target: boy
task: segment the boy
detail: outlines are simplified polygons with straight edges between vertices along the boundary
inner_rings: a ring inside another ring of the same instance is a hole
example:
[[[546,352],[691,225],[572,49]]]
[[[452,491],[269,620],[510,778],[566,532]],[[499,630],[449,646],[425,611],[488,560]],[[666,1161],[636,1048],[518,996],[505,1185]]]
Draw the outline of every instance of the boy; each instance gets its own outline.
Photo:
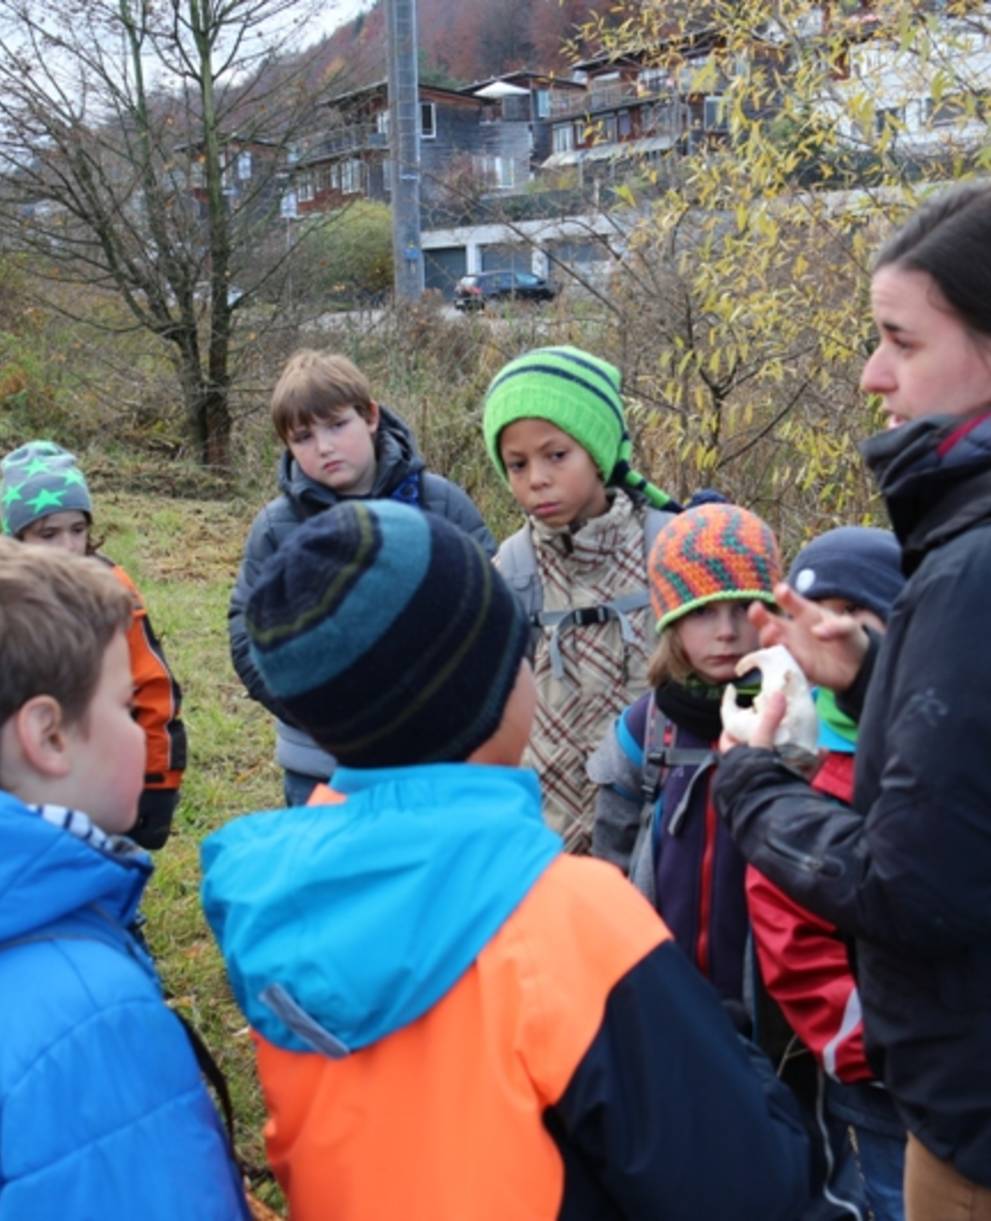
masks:
[[[586,762],[619,713],[645,690],[651,621],[647,593],[646,560],[654,537],[679,506],[630,467],[631,445],[622,404],[620,372],[613,365],[577,348],[563,346],[533,350],[508,363],[492,381],[485,400],[483,427],[489,456],[528,517],[526,525],[501,545],[495,562],[535,626],[533,662],[538,694],[536,721],[528,759],[540,777],[548,820],[572,852],[589,851],[597,790],[585,773]]]
[[[130,709],[133,686],[126,635],[132,616],[132,598],[100,562],[2,539],[0,543],[0,785],[0,997],[0,1218],[6,1221],[82,1218],[226,1221],[247,1217],[238,1176],[183,1028],[163,1002],[151,961],[127,931],[151,872],[150,858],[123,835],[134,823],[144,778],[145,738]]]
[[[333,791],[318,789],[310,807],[237,819],[204,843],[204,903],[238,998],[256,1033],[259,1071],[269,1111],[268,1151],[295,1220],[532,1221],[555,1218],[794,1221],[805,1193],[806,1144],[770,1074],[767,1096],[712,991],[675,946],[665,926],[611,865],[561,854],[559,838],[542,823],[536,778],[517,768],[532,722],[535,694],[526,651],[528,630],[515,599],[476,543],[439,517],[382,501],[342,505],[298,530],[259,576],[245,615],[255,663],[273,694],[338,762]]]
[[[93,507],[87,483],[74,455],[51,441],[30,441],[7,454],[0,465],[0,500],[4,532],[18,540],[61,549],[77,555],[94,555],[107,565],[132,598],[132,619],[127,635],[134,684],[133,715],[146,734],[146,784],[139,799],[137,820],[128,837],[147,849],[161,849],[170,834],[187,758],[186,730],[181,715],[181,690],[171,671],[140,594],[127,572],[98,550],[94,540]]]
[[[372,496],[396,499],[440,514],[476,538],[491,555],[496,545],[475,506],[461,488],[425,468],[409,427],[388,408],[373,401],[367,379],[345,356],[301,349],[290,358],[272,394],[271,411],[275,431],[286,448],[280,460],[278,479],[281,493],[258,513],[251,527],[229,610],[229,631],[233,664],[249,694],[276,715],[277,760],[283,769],[286,805],[303,805],[315,785],[331,776],[335,760],[320,749],[306,732],[288,721],[252,663],[243,610],[264,562],[302,522],[344,500]]]

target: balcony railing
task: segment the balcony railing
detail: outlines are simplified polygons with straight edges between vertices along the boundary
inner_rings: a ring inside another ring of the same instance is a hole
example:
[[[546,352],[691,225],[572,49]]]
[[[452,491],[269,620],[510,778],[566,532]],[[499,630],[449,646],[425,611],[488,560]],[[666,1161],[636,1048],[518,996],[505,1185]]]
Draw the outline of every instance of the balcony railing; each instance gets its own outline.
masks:
[[[632,81],[597,88],[593,86],[583,93],[571,93],[563,95],[551,95],[550,119],[574,117],[623,108],[630,103],[653,99],[669,91],[665,85],[648,86]]]
[[[332,130],[314,141],[300,156],[299,161],[303,163],[317,161],[327,156],[338,156],[370,149],[388,149],[389,142],[387,133],[379,131],[374,123],[363,123]]]

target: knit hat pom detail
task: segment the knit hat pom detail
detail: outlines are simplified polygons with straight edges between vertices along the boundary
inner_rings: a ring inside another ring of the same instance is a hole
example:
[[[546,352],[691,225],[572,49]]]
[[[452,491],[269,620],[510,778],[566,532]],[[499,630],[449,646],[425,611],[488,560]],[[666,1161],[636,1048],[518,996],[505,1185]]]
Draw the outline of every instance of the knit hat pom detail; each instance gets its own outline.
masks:
[[[781,579],[781,560],[776,540],[769,526],[754,514],[739,506],[726,504],[705,504],[684,511],[670,521],[657,535],[648,560],[651,605],[657,619],[657,632],[693,610],[714,601],[729,600],[774,602],[773,586]]]
[[[508,482],[499,444],[503,430],[519,419],[544,419],[577,441],[590,455],[605,483],[641,492],[656,507],[671,507],[671,497],[629,466],[632,450],[621,394],[621,373],[613,364],[580,349],[567,345],[534,349],[509,362],[493,379],[486,394],[483,419],[483,433],[490,458],[503,480]]]
[[[843,526],[826,532],[811,540],[797,555],[788,572],[788,582],[799,593],[812,600],[838,598],[872,611],[886,622],[906,579],[901,568],[901,548],[892,532],[874,527]]]

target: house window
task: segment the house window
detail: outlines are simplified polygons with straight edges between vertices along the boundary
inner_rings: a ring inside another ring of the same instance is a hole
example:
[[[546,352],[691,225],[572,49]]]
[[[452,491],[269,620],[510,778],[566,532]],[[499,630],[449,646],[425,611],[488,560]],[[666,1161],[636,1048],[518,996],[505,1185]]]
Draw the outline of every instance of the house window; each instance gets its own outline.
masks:
[[[938,103],[932,102],[930,113],[930,122],[935,126],[951,126],[968,117],[968,108],[965,96],[960,93],[943,95]],[[877,117],[880,118],[880,110]]]
[[[705,97],[704,106],[703,124],[706,131],[726,131],[728,126],[726,112],[725,99],[720,96]]]
[[[618,112],[617,119],[617,135],[618,139],[623,140],[629,138],[632,132],[632,125],[630,112],[626,110]]]
[[[666,84],[667,73],[664,69],[653,67],[640,70],[638,79],[639,91],[645,93],[653,93],[660,92]]]
[[[428,102],[426,103],[420,102],[420,132],[421,138],[434,138],[436,134],[435,121],[435,104]]]
[[[375,117],[375,127],[378,134],[387,136],[389,131],[389,123],[390,113],[387,109],[377,113]]]
[[[237,165],[237,177],[242,181],[250,179],[252,175],[252,153],[249,151],[244,151],[238,154]]]
[[[472,157],[472,164],[475,173],[489,184],[498,189],[505,189],[513,187],[515,183],[515,163],[513,158],[498,155],[482,154],[477,154]]]
[[[601,138],[603,142],[610,143],[614,143],[617,138],[617,120],[615,115],[607,115],[602,119],[601,128]]]
[[[571,151],[574,147],[574,129],[572,123],[568,123],[554,126],[552,135],[553,151],[558,152]]]
[[[551,103],[550,90],[545,88],[536,90],[535,95],[535,111],[537,119],[545,119],[549,117]]]
[[[357,194],[362,192],[362,172],[363,164],[359,158],[349,158],[341,164],[341,189],[344,194]]]
[[[296,189],[297,201],[301,203],[305,202],[312,201],[314,197],[314,184],[312,174],[308,173],[304,173],[297,178]]]
[[[904,112],[902,107],[897,106],[879,107],[875,113],[875,134],[879,136],[889,129],[896,132],[902,127],[904,120]]]

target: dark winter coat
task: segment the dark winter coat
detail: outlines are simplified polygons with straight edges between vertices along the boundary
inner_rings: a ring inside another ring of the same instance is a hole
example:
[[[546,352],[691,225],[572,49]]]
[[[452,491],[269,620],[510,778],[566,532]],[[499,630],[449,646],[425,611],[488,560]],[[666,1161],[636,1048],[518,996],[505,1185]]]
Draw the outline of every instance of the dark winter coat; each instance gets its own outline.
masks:
[[[812,790],[770,751],[738,747],[723,760],[715,787],[716,802],[748,859],[802,903],[856,939],[856,962],[871,1064],[890,1089],[905,1123],[925,1146],[972,1181],[991,1187],[991,706],[991,652],[986,641],[991,601],[991,412],[967,418],[929,417],[871,439],[863,446],[903,548],[908,583],[845,704],[851,713],[862,698],[853,811]]]
[[[243,561],[233,590],[228,615],[232,663],[249,694],[277,716],[277,760],[284,768],[325,780],[334,768],[334,758],[319,748],[307,734],[281,719],[281,711],[251,660],[243,612],[263,564],[301,523],[340,502],[342,498],[329,488],[310,479],[301,470],[287,449],[280,458],[278,473],[280,494],[259,511],[249,531]],[[459,486],[426,469],[409,426],[389,408],[380,405],[380,423],[376,443],[376,478],[367,498],[397,498],[443,516],[477,540],[491,558],[495,553],[496,543],[473,502]]]

